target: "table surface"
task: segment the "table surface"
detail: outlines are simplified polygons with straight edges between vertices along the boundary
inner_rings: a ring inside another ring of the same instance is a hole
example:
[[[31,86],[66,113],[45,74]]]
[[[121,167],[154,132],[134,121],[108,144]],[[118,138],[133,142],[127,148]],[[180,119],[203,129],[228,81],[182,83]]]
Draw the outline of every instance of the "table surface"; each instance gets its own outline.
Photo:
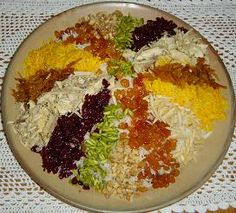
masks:
[[[225,64],[230,75],[235,89],[236,85],[236,0],[204,0],[142,0],[138,1],[132,0],[128,2],[137,2],[153,6],[166,11],[184,20],[200,32],[213,46],[217,51]],[[76,0],[0,0],[0,86],[2,85],[3,77],[6,71],[7,66],[15,50],[24,39],[28,35],[38,26],[52,16],[60,12],[79,5],[99,1],[85,0],[80,1]],[[50,195],[33,182],[27,174],[22,170],[9,149],[1,125],[0,128],[0,212],[32,212],[78,212],[83,211],[74,208],[58,200]],[[161,212],[169,212],[173,211],[180,212],[184,211],[189,212],[204,212],[208,210],[214,211],[220,209],[225,209],[229,208],[230,213],[235,211],[236,205],[236,132],[235,130],[231,145],[222,164],[212,176],[202,187],[192,194],[184,199],[173,205],[161,210]]]

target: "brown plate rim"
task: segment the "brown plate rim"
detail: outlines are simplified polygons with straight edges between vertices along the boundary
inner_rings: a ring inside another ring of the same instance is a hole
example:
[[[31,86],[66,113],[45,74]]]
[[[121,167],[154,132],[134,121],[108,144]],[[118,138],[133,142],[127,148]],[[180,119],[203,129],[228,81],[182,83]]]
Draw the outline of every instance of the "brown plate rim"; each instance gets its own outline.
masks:
[[[218,59],[225,71],[226,76],[229,83],[229,86],[232,93],[231,98],[233,101],[233,108],[234,108],[231,119],[230,124],[231,122],[231,127],[229,133],[230,133],[226,139],[226,145],[224,151],[220,157],[218,158],[210,172],[203,177],[194,187],[189,190],[186,190],[181,196],[167,202],[161,205],[153,207],[138,210],[120,211],[115,212],[142,212],[153,211],[168,206],[181,200],[191,194],[203,185],[212,175],[221,164],[229,148],[235,127],[236,115],[235,98],[235,94],[232,82],[229,74],[223,62],[217,52],[207,40],[206,38],[202,36],[199,32],[190,25],[181,19],[172,14],[153,6],[138,3],[123,1],[101,1],[103,2],[90,3],[77,6],[64,11],[54,16],[53,16],[33,30],[21,43],[17,48],[11,59],[15,57],[16,54],[19,50],[23,44],[32,34],[37,33],[37,30],[43,25],[50,20],[60,16],[69,11],[76,10],[79,8],[89,7],[100,4],[126,4],[139,6],[157,10],[164,14],[165,14],[173,18],[186,25],[190,29],[191,29],[201,37],[204,42],[208,44],[210,51],[217,55]],[[60,200],[75,207],[83,209],[88,211],[99,212],[112,212],[114,211],[103,209],[104,210],[91,208],[72,201],[46,187],[38,181],[37,175],[33,175],[26,165],[21,164],[21,157],[16,153],[12,144],[9,139],[8,132],[4,131],[9,147],[15,158],[19,164],[32,180],[50,194]],[[3,130],[7,129],[7,124],[5,118],[5,112],[7,107],[4,104],[6,98],[5,96],[5,92],[7,85],[8,76],[7,73],[11,66],[12,60],[11,60],[6,70],[3,80],[3,84],[1,93],[2,113],[1,112],[3,126]]]

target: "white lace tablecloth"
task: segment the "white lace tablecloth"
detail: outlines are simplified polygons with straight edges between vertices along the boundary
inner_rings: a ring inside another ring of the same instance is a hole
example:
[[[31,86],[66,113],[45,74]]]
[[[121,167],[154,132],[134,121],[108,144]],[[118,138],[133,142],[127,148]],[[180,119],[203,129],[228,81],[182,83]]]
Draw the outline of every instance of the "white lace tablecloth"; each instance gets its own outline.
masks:
[[[229,72],[235,89],[236,87],[236,0],[161,0],[146,0],[134,1],[129,2],[137,2],[157,7],[177,16],[191,25],[207,38],[219,53]],[[96,1],[89,0],[0,0],[0,85],[9,62],[15,50],[24,39],[28,35],[37,27],[52,16],[58,13],[78,5],[94,2]],[[22,169],[17,162],[11,152],[8,146],[1,126],[0,130],[0,212],[83,212],[56,199],[43,190],[35,183],[30,178]],[[161,212],[180,212],[184,211],[191,212],[204,212],[208,210],[226,209],[230,206],[236,208],[236,131],[234,131],[234,136],[228,152],[222,164],[210,179],[197,191],[186,198],[173,205],[161,210]]]

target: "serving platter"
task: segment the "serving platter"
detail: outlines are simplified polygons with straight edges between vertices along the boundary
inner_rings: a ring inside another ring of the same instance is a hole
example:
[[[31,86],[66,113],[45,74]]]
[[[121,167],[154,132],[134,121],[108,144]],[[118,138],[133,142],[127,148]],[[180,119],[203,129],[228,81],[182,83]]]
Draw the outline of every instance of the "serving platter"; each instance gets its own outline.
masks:
[[[55,31],[75,25],[79,18],[86,16],[91,13],[103,11],[112,12],[117,9],[121,10],[124,14],[130,14],[137,17],[141,17],[146,20],[158,17],[163,17],[168,20],[172,20],[179,25],[191,30],[190,26],[177,18],[167,13],[154,8],[136,4],[115,2],[113,3],[102,3],[86,5],[66,11],[54,17],[35,30],[21,45],[16,52],[8,68],[4,81],[2,97],[2,109],[4,128],[8,141],[10,147],[17,160],[32,179],[48,192],[59,199],[77,207],[93,211],[121,211],[136,212],[149,211],[169,205],[185,197],[201,186],[212,174],[222,161],[230,143],[234,125],[234,105],[234,93],[230,79],[226,69],[221,60],[216,52],[211,46],[197,31],[193,30],[196,37],[202,38],[205,43],[208,44],[208,50],[210,57],[210,65],[216,70],[220,80],[220,83],[227,86],[224,94],[229,103],[226,120],[216,124],[213,134],[208,138],[202,150],[198,155],[196,160],[186,167],[184,169],[174,184],[165,189],[159,189],[154,191],[150,191],[136,198],[131,202],[126,201],[115,198],[111,198],[107,199],[96,192],[86,191],[81,191],[76,187],[69,184],[67,180],[61,180],[56,176],[43,172],[40,156],[26,149],[18,140],[18,136],[7,122],[14,120],[17,114],[17,109],[14,99],[11,94],[16,83],[15,79],[18,71],[23,69],[23,62],[29,52],[30,51],[39,47],[42,43],[52,38]]]

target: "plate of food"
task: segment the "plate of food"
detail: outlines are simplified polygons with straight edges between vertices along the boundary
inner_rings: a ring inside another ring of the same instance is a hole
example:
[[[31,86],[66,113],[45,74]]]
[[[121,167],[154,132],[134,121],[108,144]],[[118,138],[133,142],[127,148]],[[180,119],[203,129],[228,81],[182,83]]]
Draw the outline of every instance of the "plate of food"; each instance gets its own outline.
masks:
[[[60,14],[45,22],[29,35],[19,47],[13,57],[4,78],[2,96],[2,112],[4,128],[9,145],[17,161],[33,180],[48,192],[57,198],[76,207],[91,211],[120,212],[141,212],[155,210],[174,203],[193,192],[206,182],[221,163],[229,147],[234,127],[235,117],[234,89],[228,73],[220,58],[209,42],[188,24],[170,14],[152,7],[132,3],[118,2],[104,2],[76,7]]]

